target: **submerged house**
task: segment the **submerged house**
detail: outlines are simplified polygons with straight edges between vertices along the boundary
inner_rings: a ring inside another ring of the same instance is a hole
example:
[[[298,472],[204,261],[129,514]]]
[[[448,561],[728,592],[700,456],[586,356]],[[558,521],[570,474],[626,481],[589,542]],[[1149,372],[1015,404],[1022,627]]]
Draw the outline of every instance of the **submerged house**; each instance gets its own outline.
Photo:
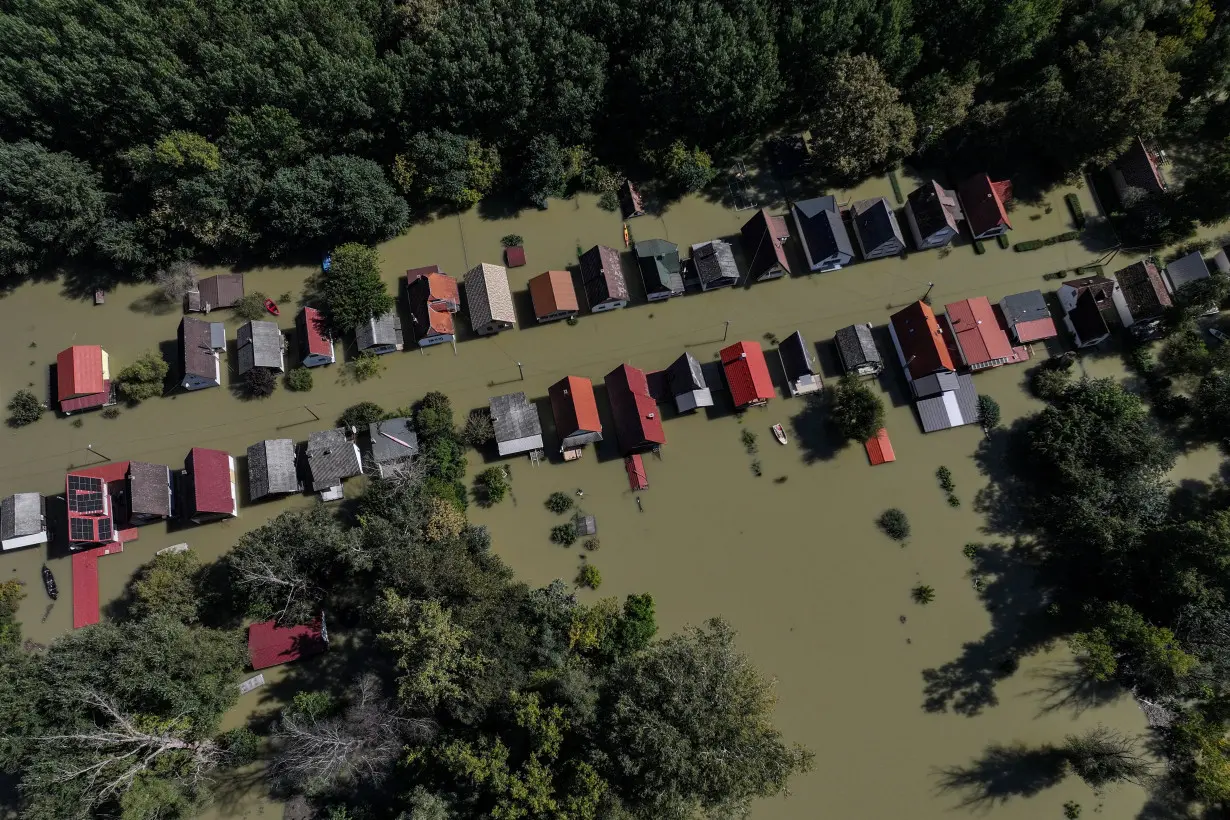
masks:
[[[930,307],[919,301],[890,316],[889,332],[913,395],[920,422],[925,433],[977,422],[977,395],[970,375],[957,373],[947,339]]]
[[[297,461],[294,442],[289,439],[263,440],[247,448],[247,459],[249,494],[249,500],[254,502],[268,497],[279,496],[300,492],[302,487],[298,477]]]
[[[634,248],[648,301],[659,301],[683,294],[684,287],[677,245],[660,239],[652,239],[634,242]]]
[[[887,199],[883,197],[876,197],[855,202],[851,206],[852,220],[855,234],[858,240],[864,259],[869,260],[902,254],[907,249],[895,214]]]
[[[823,385],[817,360],[801,333],[797,330],[779,343],[778,349],[791,395],[795,396],[820,391]]]
[[[407,302],[412,325],[413,336],[418,346],[425,347],[456,341],[456,334],[453,314],[459,309],[459,293],[457,281],[451,277],[435,272],[435,265],[430,268],[407,271]]]
[[[651,396],[645,371],[623,364],[606,375],[604,381],[615,424],[617,441],[622,455],[629,455],[657,448],[665,443],[666,439],[656,403]]]
[[[377,317],[369,317],[368,322],[355,330],[356,345],[361,353],[381,355],[403,350],[405,345],[400,315],[394,310]]]
[[[67,510],[68,542],[71,549],[90,548],[97,545],[113,543],[119,540],[118,529],[115,525],[113,502],[107,480],[87,469],[68,473],[66,477],[65,496]]]
[[[854,249],[834,196],[823,196],[795,203],[792,210],[808,266],[811,271],[826,271],[839,269],[853,261]]]
[[[536,407],[530,402],[524,392],[495,396],[488,401],[499,455],[503,456],[512,455],[543,449],[542,429]]]
[[[775,396],[774,390],[763,352],[759,344],[753,341],[741,341],[722,349],[719,354],[723,369],[736,409],[764,405]]]
[[[225,349],[225,325],[191,317],[185,317],[180,324],[178,337],[180,358],[182,371],[181,386],[188,390],[197,390],[221,385],[219,350]]]
[[[60,352],[56,359],[56,400],[62,413],[68,415],[78,411],[116,404],[114,388],[109,368],[109,355],[98,345],[75,345]]]
[[[323,318],[317,308],[305,307],[299,313],[296,320],[300,344],[299,351],[301,364],[306,367],[315,367],[335,363],[336,359],[333,340],[326,329]]]
[[[173,515],[174,493],[173,476],[170,468],[166,465],[132,461],[128,463],[127,480],[128,519],[130,524],[142,525],[169,518]]]
[[[989,300],[985,297],[977,297],[945,305],[945,317],[960,356],[965,366],[973,372],[1023,360],[1013,349],[1007,335],[1000,327]]]
[[[1209,268],[1200,250],[1196,250],[1175,260],[1166,266],[1164,273],[1169,291],[1175,297],[1179,296],[1180,289],[1189,284],[1210,278]],[[1219,304],[1210,303],[1204,315],[1213,315],[1219,312]]]
[[[859,376],[869,376],[878,374],[883,368],[883,361],[872,334],[871,324],[867,323],[848,326],[837,331],[835,335],[835,341],[841,362],[846,373]]]
[[[1121,202],[1129,190],[1136,189],[1150,195],[1162,194],[1167,190],[1168,185],[1160,169],[1159,157],[1147,147],[1141,138],[1136,137],[1129,149],[1109,166],[1109,175]]]
[[[186,295],[186,311],[191,312],[199,312],[208,313],[212,310],[234,307],[245,295],[243,274],[221,274],[199,280],[195,289]]]
[[[517,322],[507,272],[504,267],[488,263],[480,263],[465,274],[464,281],[472,328],[477,335],[492,335],[513,328]]]
[[[1055,337],[1058,333],[1043,294],[1038,290],[1004,296],[999,303],[1000,312],[1003,316],[1010,335],[1017,345],[1024,345]]]
[[[582,282],[590,312],[597,313],[625,307],[628,301],[628,289],[618,250],[605,246],[597,245],[580,256],[580,269]]]
[[[537,323],[547,323],[575,317],[579,311],[579,304],[570,273],[566,271],[548,271],[529,279],[528,286]]]
[[[281,372],[285,371],[283,352],[283,337],[280,329],[276,323],[268,321],[250,321],[240,326],[236,333],[238,372],[241,376],[254,369],[261,368]]]
[[[194,447],[186,458],[182,499],[180,507],[186,519],[198,524],[236,516],[238,507],[237,477],[235,459],[224,451]]]
[[[770,215],[767,209],[760,209],[741,229],[742,242],[749,269],[749,277],[751,281],[763,281],[778,278],[791,272],[784,245],[789,238],[789,231],[784,217]]]
[[[619,190],[619,200],[622,218],[627,220],[646,214],[641,196],[635,186],[630,179],[625,179]]]
[[[955,191],[945,189],[937,182],[931,181],[911,192],[906,199],[905,214],[916,246],[920,251],[947,246],[959,232],[959,222],[964,218]]]
[[[419,450],[418,438],[411,419],[402,417],[369,423],[369,436],[371,444],[371,456],[377,475],[382,478],[394,475],[418,456]]]
[[[457,313],[460,309],[460,285],[456,279],[441,272],[437,265],[406,270],[407,291],[417,287],[423,290],[422,298],[433,310],[451,313]]]
[[[1172,306],[1172,300],[1157,266],[1150,260],[1143,260],[1114,273],[1118,286],[1112,295],[1121,323],[1138,339],[1155,338],[1162,332],[1162,322],[1166,309]]]
[[[713,240],[703,243],[691,245],[691,260],[703,291],[735,285],[739,279],[739,273],[731,244],[720,240]]]
[[[1064,312],[1064,324],[1073,335],[1078,348],[1093,347],[1109,337],[1110,331],[1107,318],[1118,318],[1115,295],[1119,288],[1115,281],[1099,275],[1069,281],[1059,288],[1057,295]]]
[[[581,448],[603,440],[602,429],[592,383],[590,379],[574,376],[567,376],[551,386],[548,391],[556,430],[560,438],[560,448],[566,460],[572,460],[568,454],[574,454],[572,458],[579,457]]]
[[[1007,213],[1007,205],[1012,199],[1012,183],[1008,181],[992,181],[988,175],[984,173],[968,179],[959,186],[959,198],[966,221],[975,239],[987,239],[1005,233],[1012,228]]]
[[[668,388],[675,402],[678,413],[687,413],[699,408],[713,406],[714,402],[700,364],[693,354],[685,352],[666,369],[666,380]]]
[[[319,494],[323,501],[340,500],[343,496],[342,483],[345,479],[363,474],[358,446],[347,438],[342,428],[312,432],[305,447],[305,472],[311,491]]]
[[[0,550],[6,551],[28,547],[48,542],[48,535],[45,500],[40,493],[18,493],[4,498],[0,503]]]

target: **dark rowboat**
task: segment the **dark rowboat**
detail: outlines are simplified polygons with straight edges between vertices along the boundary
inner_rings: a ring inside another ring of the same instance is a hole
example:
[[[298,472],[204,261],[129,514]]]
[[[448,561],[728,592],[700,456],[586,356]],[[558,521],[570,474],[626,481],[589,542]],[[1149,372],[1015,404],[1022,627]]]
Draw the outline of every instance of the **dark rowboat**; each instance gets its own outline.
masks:
[[[43,564],[41,572],[45,589],[49,597],[55,601],[58,597],[58,590],[54,576],[49,568]]]
[[[264,306],[269,313],[276,316],[280,314],[280,310],[275,302],[271,299],[267,298],[264,303]]]

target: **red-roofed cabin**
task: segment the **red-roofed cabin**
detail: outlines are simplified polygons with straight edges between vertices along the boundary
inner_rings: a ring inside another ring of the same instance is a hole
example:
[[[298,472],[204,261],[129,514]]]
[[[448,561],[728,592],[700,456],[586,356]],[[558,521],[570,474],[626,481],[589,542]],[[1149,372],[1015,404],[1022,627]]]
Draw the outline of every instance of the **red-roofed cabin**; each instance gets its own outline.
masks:
[[[186,459],[183,507],[186,518],[198,524],[235,516],[237,512],[237,489],[235,459],[224,451],[200,448],[193,448]]]
[[[524,248],[519,245],[505,248],[505,259],[506,267],[520,267],[526,265],[526,257]]]
[[[1005,233],[1012,228],[1007,213],[1007,205],[1012,199],[1012,183],[1008,181],[992,181],[988,174],[979,174],[965,181],[959,188],[959,196],[966,221],[975,239],[986,239]]]
[[[424,280],[426,302],[431,310],[457,313],[460,309],[459,283],[455,278],[442,273],[437,265],[406,270],[406,279],[408,288],[420,279]]]
[[[249,627],[248,644],[249,657],[253,670],[261,670],[321,653],[327,648],[328,637],[322,614],[321,620],[309,625],[280,626],[274,621],[254,623]]]
[[[876,466],[895,461],[895,453],[888,435],[886,428],[880,428],[875,436],[865,442],[865,448],[871,465]]]
[[[106,480],[102,477],[81,472],[69,472],[66,478],[66,502],[68,514],[68,539],[70,547],[74,549],[90,548],[102,544],[118,541],[118,534],[114,525],[113,507]]]
[[[1012,345],[1005,332],[1001,329],[989,300],[984,296],[945,305],[946,318],[956,340],[958,350],[967,366],[974,371],[1000,366],[1013,360]]]
[[[763,352],[759,344],[753,341],[741,341],[722,349],[719,354],[736,409],[766,404],[775,394]]]
[[[902,363],[911,381],[924,378],[937,372],[955,372],[955,366],[938,322],[931,308],[923,302],[919,301],[890,316],[890,332]]]
[[[604,380],[615,423],[617,438],[622,454],[626,455],[653,449],[665,443],[666,439],[656,403],[650,393],[645,371],[625,364],[608,373]]]
[[[297,319],[300,341],[300,350],[303,366],[310,367],[333,364],[336,360],[333,340],[326,330],[323,318],[317,308],[305,307],[300,312]]]
[[[557,433],[560,437],[561,452],[565,454],[566,461],[568,452],[576,451],[588,444],[602,441],[602,428],[591,380],[582,377],[568,376],[549,387],[548,391]]]
[[[56,359],[56,399],[62,412],[67,415],[77,411],[96,408],[115,403],[109,369],[109,358],[107,352],[97,345],[75,345],[59,353]]]

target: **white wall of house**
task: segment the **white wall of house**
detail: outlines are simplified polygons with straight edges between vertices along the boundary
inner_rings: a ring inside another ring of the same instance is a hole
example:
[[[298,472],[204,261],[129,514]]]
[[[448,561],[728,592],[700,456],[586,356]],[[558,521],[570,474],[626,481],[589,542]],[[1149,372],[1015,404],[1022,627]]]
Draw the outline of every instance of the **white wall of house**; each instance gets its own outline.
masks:
[[[548,323],[561,320],[576,315],[576,311],[567,310],[565,311],[560,311],[537,318],[537,323]]]
[[[330,342],[330,351],[329,355],[317,354],[310,354],[303,358],[302,364],[307,367],[312,367],[321,366],[334,363],[336,361],[332,342]]]
[[[12,538],[3,540],[0,544],[0,548],[5,551],[43,544],[48,542],[48,534],[46,530],[23,536],[16,536]]]
[[[670,291],[662,291],[647,295],[647,301],[653,302],[665,300],[671,298],[674,294]]]
[[[452,342],[456,337],[452,334],[439,334],[422,338],[418,342],[418,346],[423,347],[430,347],[448,342]]]
[[[605,312],[625,307],[627,303],[626,300],[606,300],[590,307],[591,313],[596,313]]]
[[[502,456],[522,453],[543,447],[542,435],[536,435],[512,440],[504,442],[497,442],[498,453]]]

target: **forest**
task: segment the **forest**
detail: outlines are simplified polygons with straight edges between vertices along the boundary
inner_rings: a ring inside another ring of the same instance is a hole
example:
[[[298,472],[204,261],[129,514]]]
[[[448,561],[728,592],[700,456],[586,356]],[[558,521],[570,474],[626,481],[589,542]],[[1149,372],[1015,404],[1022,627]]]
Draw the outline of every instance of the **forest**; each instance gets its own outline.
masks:
[[[815,185],[848,183],[909,158],[956,174],[985,169],[1035,191],[1113,159],[1138,135],[1178,148],[1194,173],[1180,193],[1148,211],[1151,233],[1167,241],[1230,215],[1230,11],[1221,0],[451,0],[170,0],[12,0],[0,12],[0,34],[9,45],[0,57],[0,280],[8,284],[59,270],[83,270],[98,280],[147,276],[185,258],[231,263],[316,255],[340,242],[379,242],[444,209],[527,207],[583,187],[610,199],[623,176],[654,182],[664,198],[704,188],[728,159],[755,150],[766,135],[810,129]]]

